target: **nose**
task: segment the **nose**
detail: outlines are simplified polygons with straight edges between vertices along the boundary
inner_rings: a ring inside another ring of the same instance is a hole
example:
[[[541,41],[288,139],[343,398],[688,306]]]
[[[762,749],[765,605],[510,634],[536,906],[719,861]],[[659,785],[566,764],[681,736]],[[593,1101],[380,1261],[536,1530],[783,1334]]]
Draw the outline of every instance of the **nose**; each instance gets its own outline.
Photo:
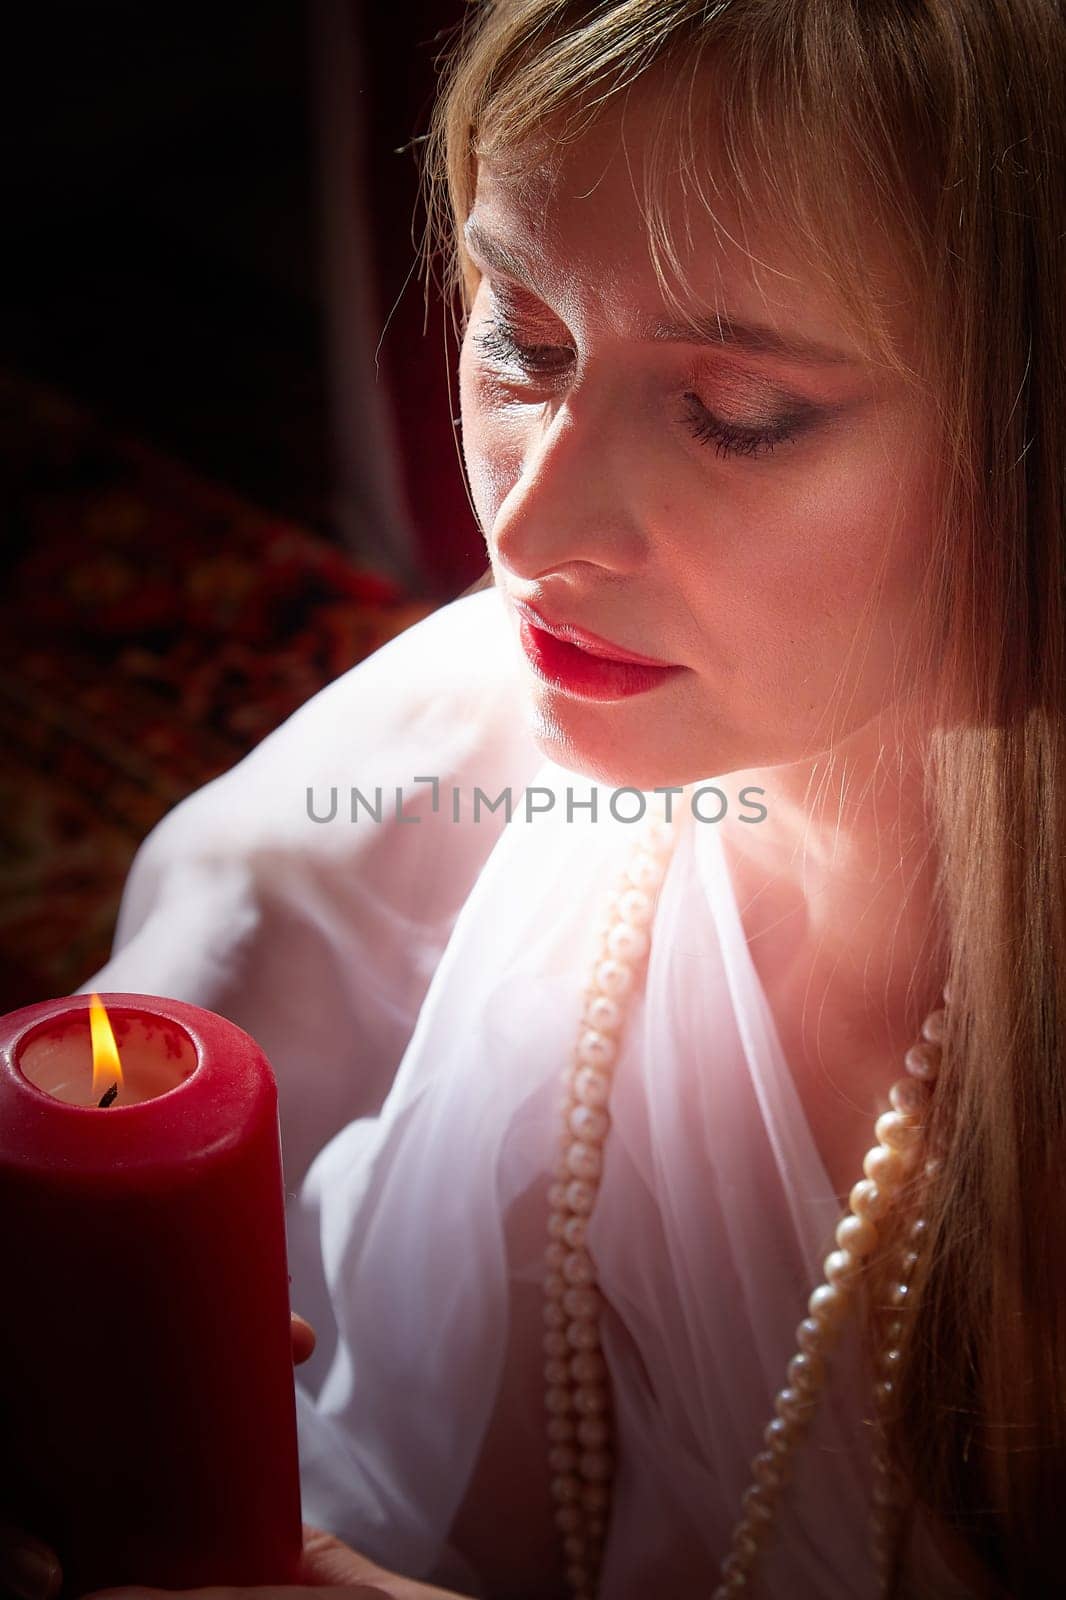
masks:
[[[634,437],[632,416],[627,420],[616,395],[601,394],[598,401],[589,385],[572,389],[551,415],[548,407],[530,416],[519,475],[499,506],[488,541],[498,564],[520,579],[532,581],[577,564],[590,564],[616,574],[634,573],[646,560],[646,541],[632,507]]]

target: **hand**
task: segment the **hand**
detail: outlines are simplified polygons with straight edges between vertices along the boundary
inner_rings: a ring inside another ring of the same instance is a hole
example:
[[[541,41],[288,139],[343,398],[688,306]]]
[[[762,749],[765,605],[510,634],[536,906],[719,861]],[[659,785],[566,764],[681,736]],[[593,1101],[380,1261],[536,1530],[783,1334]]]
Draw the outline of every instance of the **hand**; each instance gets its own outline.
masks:
[[[429,1586],[386,1570],[328,1533],[304,1523],[304,1545],[296,1586],[212,1587],[183,1591],[128,1587],[97,1591],[83,1600],[465,1600],[455,1592]]]
[[[53,1551],[42,1541],[4,1523],[0,1528],[0,1593],[8,1600],[54,1600],[61,1588],[62,1578],[60,1564]]]
[[[6,1600],[55,1600],[62,1586],[62,1570],[57,1556],[43,1541],[7,1525],[0,1525],[0,1595]],[[305,1319],[292,1312],[291,1317],[291,1334],[293,1361],[297,1365],[307,1360],[315,1349],[316,1337],[313,1328]]]
[[[306,1361],[313,1352],[316,1344],[316,1334],[311,1324],[295,1313],[291,1313],[291,1332],[292,1352],[294,1365],[299,1365]]]

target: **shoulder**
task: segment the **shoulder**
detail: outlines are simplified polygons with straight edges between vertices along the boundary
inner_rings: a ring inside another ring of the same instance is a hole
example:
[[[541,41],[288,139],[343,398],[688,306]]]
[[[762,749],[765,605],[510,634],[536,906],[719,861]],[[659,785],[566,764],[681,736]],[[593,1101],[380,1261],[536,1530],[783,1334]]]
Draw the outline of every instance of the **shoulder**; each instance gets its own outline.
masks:
[[[432,816],[434,791],[446,785],[521,779],[544,761],[528,731],[517,655],[498,592],[489,589],[457,599],[420,620],[316,694],[236,765],[182,801],[155,827],[140,851],[159,865],[176,856],[248,861],[265,854],[276,867],[281,859],[331,863],[380,854],[396,831],[397,789],[405,816]],[[401,822],[406,849],[416,848],[415,827]],[[368,821],[377,791],[381,791],[380,824]],[[329,827],[314,819],[328,815],[334,795],[336,815]],[[354,804],[360,821],[352,825],[353,790],[364,798]]]
[[[507,785],[521,791],[544,760],[528,729],[518,653],[497,591],[487,590],[459,598],[418,622],[315,695],[238,764],[181,802],[152,830],[137,852],[123,891],[114,948],[124,948],[151,920],[160,937],[170,925],[211,929],[212,943],[227,958],[270,931],[337,947],[357,927],[372,951],[404,925],[416,925],[431,943],[444,937],[504,825],[504,814],[485,809],[471,826],[469,798],[476,786],[493,797]],[[457,825],[452,796],[457,790],[463,801]]]
[[[86,989],[172,995],[229,1015],[261,1042],[277,1071],[287,1138],[287,1168],[298,1174],[328,1129],[380,1105],[452,928],[506,822],[502,812],[482,814],[476,826],[453,823],[450,790],[523,788],[544,761],[527,728],[519,659],[496,591],[483,591],[448,604],[406,630],[312,698],[236,766],[182,801],[149,834],[134,859],[123,892],[112,956]],[[382,790],[381,821],[362,811],[353,823],[348,798],[353,787],[369,798]],[[327,813],[331,788],[338,791],[336,814],[328,824],[311,820],[306,796],[312,791],[319,816]],[[403,820],[395,812],[396,789],[401,795]]]

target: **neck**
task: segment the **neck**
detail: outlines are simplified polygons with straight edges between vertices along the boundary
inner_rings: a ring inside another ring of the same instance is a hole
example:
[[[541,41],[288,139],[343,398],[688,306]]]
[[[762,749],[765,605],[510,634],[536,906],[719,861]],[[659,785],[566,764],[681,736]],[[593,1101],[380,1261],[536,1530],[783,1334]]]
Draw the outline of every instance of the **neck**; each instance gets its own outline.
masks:
[[[758,824],[742,823],[730,814],[723,822],[723,845],[751,955],[771,1003],[791,1065],[806,1064],[836,1076],[878,1073],[890,1057],[896,1077],[902,1053],[914,1040],[920,1019],[938,1003],[944,976],[936,942],[933,895],[936,865],[924,799],[918,741],[896,738],[890,745],[872,724],[825,757],[810,763],[730,774],[733,793],[747,783],[760,785],[768,816]]]

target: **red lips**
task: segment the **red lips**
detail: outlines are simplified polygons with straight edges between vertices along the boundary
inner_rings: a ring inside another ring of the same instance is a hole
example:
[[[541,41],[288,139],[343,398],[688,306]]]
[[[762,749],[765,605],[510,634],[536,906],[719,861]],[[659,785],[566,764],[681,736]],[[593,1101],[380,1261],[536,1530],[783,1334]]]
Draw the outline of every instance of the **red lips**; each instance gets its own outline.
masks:
[[[519,615],[535,627],[557,639],[566,641],[585,651],[604,659],[646,666],[665,668],[674,664],[628,650],[602,637],[567,622],[557,621],[547,617],[528,602],[515,599],[512,603]]]
[[[622,651],[619,646],[568,624],[550,623],[527,603],[515,601],[514,605],[519,621],[519,635],[524,653],[537,676],[552,687],[574,698],[592,701],[612,701],[639,694],[656,687],[686,669],[679,665],[659,662]]]

